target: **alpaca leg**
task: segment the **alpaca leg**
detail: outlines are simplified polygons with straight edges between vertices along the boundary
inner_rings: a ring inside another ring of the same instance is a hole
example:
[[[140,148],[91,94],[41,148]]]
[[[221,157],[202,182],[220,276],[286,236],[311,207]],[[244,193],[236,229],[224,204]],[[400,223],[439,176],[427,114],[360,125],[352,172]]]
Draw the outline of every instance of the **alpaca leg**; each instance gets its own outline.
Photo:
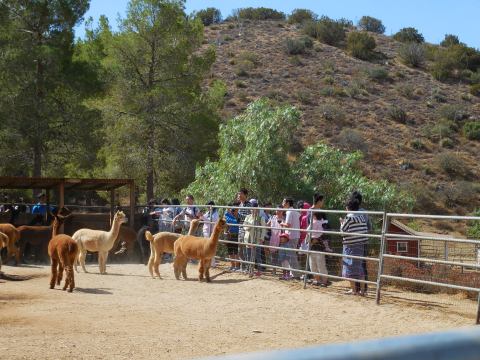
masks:
[[[211,259],[206,259],[205,262],[205,272],[206,282],[211,282],[210,274],[209,271],[211,264]]]
[[[108,251],[106,252],[104,252],[103,261],[103,274],[106,274],[107,273],[106,269],[106,265],[108,257]]]
[[[188,259],[186,258],[184,258],[182,263],[181,269],[182,275],[185,281],[186,279],[187,281],[187,274],[186,267],[187,269]]]
[[[70,276],[68,268],[69,267],[64,265],[66,264],[62,264],[62,266],[65,270],[65,280],[64,285],[62,289],[64,291],[66,290],[69,284],[70,280]]]
[[[155,254],[154,262],[153,266],[155,273],[158,277],[160,280],[161,278],[161,276],[159,271],[159,267],[163,256],[163,252],[161,251],[156,251]]]
[[[176,279],[178,280],[180,279],[181,263],[181,258],[180,256],[176,256],[173,264],[174,270],[174,274]]]
[[[86,254],[86,250],[82,249],[81,249],[79,253],[79,255],[78,259],[81,266],[84,272],[86,273],[89,271],[87,271],[85,266]]]
[[[201,281],[203,281],[204,277],[205,266],[205,262],[203,259],[199,261],[199,266],[198,270],[199,274],[198,280]]]
[[[51,274],[50,285],[50,289],[53,289],[55,286],[57,274],[57,260],[56,260],[52,258],[51,261]]]
[[[150,243],[150,254],[148,262],[148,268],[150,275],[154,278],[153,270],[154,264],[155,252],[154,247],[151,241]]]
[[[64,266],[62,261],[60,260],[58,263],[58,269],[56,283],[58,285],[60,285],[61,282],[63,277]]]
[[[69,292],[72,292],[75,286],[74,275],[73,269],[71,265],[70,264],[67,268],[67,272],[69,272]]]
[[[99,273],[102,274],[103,274],[103,269],[104,257],[104,253],[102,252],[98,252],[98,257],[99,269]]]

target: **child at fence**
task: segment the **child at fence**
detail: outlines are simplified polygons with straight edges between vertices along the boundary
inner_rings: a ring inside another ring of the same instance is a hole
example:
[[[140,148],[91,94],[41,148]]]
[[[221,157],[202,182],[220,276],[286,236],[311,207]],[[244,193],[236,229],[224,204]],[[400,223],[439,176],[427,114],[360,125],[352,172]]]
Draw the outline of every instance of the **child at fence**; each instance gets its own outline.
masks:
[[[276,210],[274,214],[270,219],[266,225],[271,227],[271,231],[269,245],[277,247],[280,245],[280,236],[281,232],[280,225],[283,221],[284,215],[282,210]],[[280,264],[278,260],[279,258],[279,253],[278,249],[267,249],[268,261],[271,265],[275,266],[279,266]],[[276,270],[277,269],[273,268],[272,273],[276,276]],[[279,205],[278,208],[281,208],[281,205]]]
[[[238,209],[234,208],[229,208],[225,214],[225,218],[228,225],[226,229],[227,241],[237,242],[235,244],[227,243],[227,251],[229,258],[234,259],[239,259],[239,251],[238,242],[239,226],[234,224],[238,224],[237,215],[238,217]],[[240,271],[240,263],[233,260],[231,260],[231,264],[230,271]],[[233,203],[228,206],[238,206],[238,203]]]
[[[246,216],[243,224],[243,228],[245,232],[244,239],[244,243],[252,245],[246,245],[247,251],[247,261],[249,261],[256,264],[257,270],[255,273],[255,276],[261,276],[261,248],[253,245],[262,245],[264,241],[264,239],[266,232],[266,228],[258,228],[252,226],[261,226],[265,227],[266,225],[264,218],[259,213],[258,209],[253,209],[250,214]],[[256,199],[251,199],[250,203],[252,207],[258,207],[258,203]]]
[[[363,214],[348,213],[344,219],[340,218],[340,231],[347,233],[355,233],[355,235],[348,235],[343,237],[343,255],[357,256],[361,257],[364,256],[364,246],[368,241],[368,237],[362,234],[368,234],[368,229],[367,222]],[[365,275],[361,259],[357,259],[344,257],[343,260],[342,276],[348,278],[352,279],[365,280]],[[358,211],[360,203],[357,198],[351,197],[347,202],[346,211]],[[356,281],[350,281],[351,290],[347,291],[347,294],[359,295],[364,295],[365,291],[360,284],[360,292],[357,288]]]
[[[319,231],[327,230],[325,225],[329,223],[324,214],[317,212],[313,214],[313,220],[308,229],[316,232],[311,232],[310,250],[314,251],[331,252],[330,248],[327,240],[323,238],[323,234],[318,232]],[[311,253],[309,259],[309,265],[312,272],[323,274],[328,274],[326,266],[325,254]],[[314,275],[313,285],[327,287],[328,283],[328,279],[326,276]]]

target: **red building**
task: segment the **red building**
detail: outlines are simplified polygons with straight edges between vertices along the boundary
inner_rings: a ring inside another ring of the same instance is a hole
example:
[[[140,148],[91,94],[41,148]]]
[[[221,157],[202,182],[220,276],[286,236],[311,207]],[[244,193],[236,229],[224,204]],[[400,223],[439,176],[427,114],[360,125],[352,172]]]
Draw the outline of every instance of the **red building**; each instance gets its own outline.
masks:
[[[389,224],[387,233],[390,234],[386,237],[387,247],[387,253],[389,254],[412,257],[419,257],[419,240],[400,237],[396,237],[391,234],[411,235],[416,236],[421,236],[421,234],[402,223],[396,220],[392,220]]]

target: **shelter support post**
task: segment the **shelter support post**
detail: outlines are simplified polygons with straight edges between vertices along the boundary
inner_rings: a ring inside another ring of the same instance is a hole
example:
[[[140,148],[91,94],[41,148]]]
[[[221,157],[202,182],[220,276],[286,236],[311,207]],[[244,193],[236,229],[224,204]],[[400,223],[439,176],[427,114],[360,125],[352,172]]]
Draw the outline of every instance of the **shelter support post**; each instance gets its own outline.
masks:
[[[135,198],[135,190],[134,181],[131,181],[130,186],[129,184],[130,196],[130,215],[129,224],[132,229],[135,229],[135,223],[134,225],[135,219],[135,207],[136,203]]]

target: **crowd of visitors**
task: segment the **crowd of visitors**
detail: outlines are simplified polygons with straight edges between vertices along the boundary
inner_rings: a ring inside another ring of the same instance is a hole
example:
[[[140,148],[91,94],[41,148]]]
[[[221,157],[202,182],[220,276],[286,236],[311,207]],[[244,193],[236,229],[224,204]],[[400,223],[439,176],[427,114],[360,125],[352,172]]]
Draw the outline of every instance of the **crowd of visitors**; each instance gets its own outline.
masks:
[[[249,199],[247,189],[243,188],[238,191],[235,201],[229,203],[224,215],[228,224],[225,230],[226,251],[230,260],[230,271],[248,273],[252,276],[261,276],[268,265],[274,275],[282,268],[281,280],[301,279],[302,270],[307,269],[315,274],[310,281],[314,286],[327,287],[330,283],[328,279],[327,259],[333,251],[330,241],[331,237],[326,232],[332,231],[327,215],[322,211],[324,204],[324,195],[314,194],[312,205],[305,201],[300,201],[295,204],[293,198],[285,197],[275,211],[257,209],[259,202],[254,198]],[[365,260],[348,257],[353,256],[367,257],[368,251],[368,231],[372,228],[367,214],[357,212],[366,210],[361,207],[362,195],[355,190],[345,203],[347,214],[339,219],[340,231],[351,235],[343,235],[342,244],[342,276],[351,280],[351,289],[346,293],[356,295],[365,295],[367,286],[355,280],[367,280],[367,268]],[[186,206],[180,207],[178,199],[162,199],[159,206],[154,203],[148,204],[154,209],[150,212],[153,222],[157,224],[156,231],[169,231],[180,232],[189,228],[192,219],[200,219],[203,223],[198,235],[209,237],[213,228],[213,224],[218,220],[219,212],[213,201],[207,202],[208,207],[204,213],[196,204],[192,194],[185,197]],[[293,251],[292,249],[311,250],[309,257],[303,252]],[[272,204],[262,204],[266,208],[271,208]]]

